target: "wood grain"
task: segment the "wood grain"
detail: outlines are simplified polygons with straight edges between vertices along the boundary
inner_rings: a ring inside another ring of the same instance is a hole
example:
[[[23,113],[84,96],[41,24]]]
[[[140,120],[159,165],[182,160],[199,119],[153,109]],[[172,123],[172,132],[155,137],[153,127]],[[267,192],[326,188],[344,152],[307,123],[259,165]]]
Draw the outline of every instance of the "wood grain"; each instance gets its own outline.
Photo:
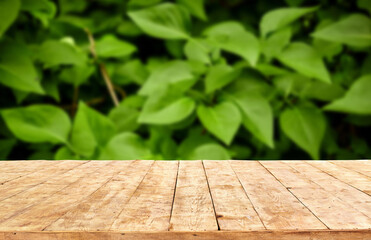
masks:
[[[368,194],[369,195],[371,195],[371,178],[368,177],[362,174],[346,168],[339,166],[327,161],[308,161],[308,163],[317,168],[325,172],[341,181],[342,181]]]
[[[170,219],[178,167],[178,161],[156,161],[137,189],[124,207],[122,211],[111,227],[111,230],[134,231],[167,231],[170,224]]]
[[[267,229],[284,229],[288,230],[303,229],[327,229],[325,225],[322,223],[278,181],[258,162],[248,161],[231,161],[231,164],[259,215]]]
[[[239,231],[214,231],[192,232],[172,232],[168,231],[146,232],[78,232],[9,232],[0,234],[0,240],[83,240],[136,240],[140,239],[151,240],[233,240],[314,240],[367,240],[371,239],[371,231],[365,230],[359,230],[355,231],[347,230],[330,230],[324,231],[319,230],[315,231],[247,231],[243,232]]]
[[[48,226],[45,231],[62,230],[100,231],[104,230],[108,231],[117,215],[118,216],[124,205],[132,195],[146,174],[153,163],[153,161],[135,161],[108,182],[87,198],[56,221]]]
[[[99,169],[95,172],[77,181],[53,195],[43,202],[32,207],[26,211],[19,214],[1,223],[0,224],[0,231],[5,231],[11,229],[17,229],[27,231],[40,231],[44,229],[82,201],[86,197],[87,197],[93,193],[110,179],[118,172],[126,168],[130,162],[125,162],[118,164],[118,162],[107,162],[108,167]]]
[[[365,160],[350,161],[346,161],[342,160],[344,161],[329,161],[332,163],[336,165],[341,166],[346,168],[360,173],[366,176],[371,177],[371,161]]]
[[[80,178],[88,175],[97,170],[97,163],[101,162],[91,162],[84,164],[80,165],[73,169],[47,181],[41,184],[31,187],[20,193],[6,199],[0,202],[0,223],[8,219],[13,216],[17,215],[34,205],[41,203],[51,196],[64,188],[70,184],[76,181]],[[107,162],[103,163],[107,165]]]
[[[352,240],[371,239],[371,179],[369,175],[371,161],[172,161],[136,161],[0,161],[0,240],[75,240],[80,239],[84,240],[107,239],[111,240],[152,239],[178,240],[185,239],[220,240],[224,239],[279,240]]]
[[[171,224],[170,231],[214,231],[219,229],[216,221],[215,214],[202,162],[200,161],[182,161],[179,165],[179,169],[173,206],[170,224]]]
[[[311,181],[300,175],[301,174],[282,162],[273,161],[260,162],[287,188],[325,224],[331,229],[368,229],[371,225],[371,219],[351,206],[351,205],[345,202],[333,195],[323,188]]]
[[[370,197],[366,194],[335,178],[305,162],[301,161],[287,161],[286,164],[295,169],[299,173],[320,186],[328,192],[345,202],[349,204],[354,208],[366,215],[366,216],[371,217],[371,204]]]
[[[211,193],[220,230],[237,230],[241,231],[246,230],[260,230],[265,228],[247,196],[236,175],[230,165],[228,161],[204,161],[205,169],[210,188]]]
[[[52,164],[47,167],[16,179],[12,181],[6,182],[1,185],[0,200],[1,201],[12,196],[21,192],[31,187],[35,186],[44,182],[51,178],[64,173],[82,164],[84,164],[87,162],[73,161],[63,161]]]

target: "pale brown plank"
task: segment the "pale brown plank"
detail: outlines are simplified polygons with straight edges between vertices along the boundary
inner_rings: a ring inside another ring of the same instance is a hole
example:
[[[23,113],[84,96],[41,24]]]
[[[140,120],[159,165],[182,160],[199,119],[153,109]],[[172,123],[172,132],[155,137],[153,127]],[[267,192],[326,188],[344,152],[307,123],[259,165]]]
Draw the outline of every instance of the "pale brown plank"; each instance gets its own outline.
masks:
[[[108,163],[103,161],[104,165],[101,164],[101,162],[88,162],[88,163],[80,165],[73,169],[43,183],[30,188],[20,193],[6,199],[0,202],[0,223],[16,215],[30,207],[34,205],[39,204],[43,201],[50,197],[57,192],[61,190],[70,184],[76,181],[80,178],[96,171],[101,167]]]
[[[215,209],[220,230],[260,230],[265,228],[258,216],[233,170],[228,161],[203,161]]]
[[[371,195],[371,179],[368,177],[352,170],[333,164],[327,161],[308,161],[309,164],[325,172],[341,181],[342,181],[364,192],[369,195]]]
[[[336,165],[341,166],[346,168],[360,173],[369,177],[371,177],[371,161],[369,160],[351,160],[353,161],[345,160],[341,160],[337,161],[329,161],[332,163]]]
[[[113,222],[118,215],[125,204],[132,195],[146,174],[153,163],[153,161],[135,161],[123,170],[106,184],[95,192],[90,196],[46,228],[45,231],[80,231],[98,231],[109,230]]]
[[[252,203],[267,229],[276,230],[280,229],[284,230],[305,229],[327,229],[327,227],[322,223],[301,203],[278,181],[257,161],[230,161],[230,163],[237,175]]]
[[[172,212],[170,224],[171,224],[170,231],[213,231],[218,230],[215,214],[210,194],[203,166],[201,161],[181,161],[179,164],[179,170],[177,180],[176,189]]]
[[[332,230],[322,231],[319,230],[315,231],[248,231],[244,232],[236,231],[220,231],[186,232],[113,232],[29,232],[11,232],[0,234],[0,240],[84,240],[100,240],[104,239],[111,240],[136,240],[140,239],[151,240],[232,240],[230,239],[237,240],[366,240],[371,239],[371,231],[365,230],[352,231],[344,230],[330,231]]]
[[[129,231],[167,231],[169,227],[170,219],[178,167],[178,161],[156,161],[137,189],[124,207],[122,211],[111,227],[112,230]]]
[[[46,167],[40,170],[25,176],[23,176],[12,181],[6,182],[0,186],[0,201],[10,197],[23,191],[31,187],[35,186],[44,182],[51,178],[68,171],[82,164],[86,164],[86,161],[58,161],[53,164]]]
[[[30,174],[34,173],[38,171],[44,171],[47,167],[52,166],[54,166],[60,162],[52,161],[8,161],[4,163],[3,164],[0,160],[0,185],[4,184],[5,183]]]
[[[53,165],[60,162],[58,161],[37,160],[25,160],[23,161],[0,161],[0,173],[22,173],[31,172],[35,170],[39,170],[45,167]]]
[[[309,179],[323,188],[328,192],[351,205],[351,206],[371,218],[371,197],[361,191],[356,189],[345,183],[340,181],[324,172],[303,161],[285,161],[285,163],[296,170],[302,175]]]
[[[362,213],[355,209],[350,205],[331,194],[329,192],[313,182],[302,176],[294,169],[282,162],[276,161],[261,161],[262,164],[287,188],[324,223],[331,229],[368,229],[371,225],[371,219]]]
[[[0,231],[14,230],[23,231],[40,231],[59,218],[71,209],[77,205],[84,199],[93,193],[112,178],[117,173],[126,168],[130,163],[130,161],[119,161],[113,162],[107,161],[107,166],[99,169],[95,172],[86,177],[82,178],[69,186],[56,193],[46,200],[30,208],[26,211],[5,221],[0,224]]]

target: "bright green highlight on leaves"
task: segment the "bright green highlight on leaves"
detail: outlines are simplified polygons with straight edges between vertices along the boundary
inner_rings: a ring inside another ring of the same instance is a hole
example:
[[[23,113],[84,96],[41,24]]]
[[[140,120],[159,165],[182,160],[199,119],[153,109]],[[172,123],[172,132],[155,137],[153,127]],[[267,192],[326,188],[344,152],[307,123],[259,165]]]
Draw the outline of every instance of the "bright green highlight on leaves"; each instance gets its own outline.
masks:
[[[189,38],[190,21],[190,17],[188,12],[183,8],[175,4],[169,3],[165,3],[152,7],[136,11],[129,12],[128,14],[139,27],[145,32],[150,35],[154,37],[166,39],[185,39]]]
[[[265,14],[262,18],[260,24],[260,28],[262,36],[264,37],[269,33],[284,27],[289,24],[301,17],[318,9],[318,7],[311,7],[309,8],[284,8],[273,10]]]
[[[328,26],[313,33],[313,37],[333,42],[335,42],[357,47],[366,47],[371,46],[371,18],[364,15],[358,14],[353,14],[342,20],[338,22],[332,24]]]
[[[20,7],[20,1],[18,0],[4,0],[0,1],[0,38],[4,33],[11,25],[15,20],[17,17]]]
[[[356,80],[350,88],[343,98],[336,100],[330,104],[325,107],[326,110],[342,112],[348,113],[359,114],[365,114],[363,115],[371,114],[371,96],[369,95],[371,91],[371,75],[366,75]]]
[[[231,143],[241,123],[241,116],[239,111],[237,107],[233,104],[229,102],[223,102],[215,106],[209,107],[202,105],[198,106],[197,113],[199,118],[203,125],[213,134],[223,142],[228,145]]]
[[[43,142],[58,143],[66,143],[71,126],[71,124],[68,115],[62,110],[56,107],[49,105],[32,105],[34,106],[18,108],[0,111],[6,124],[16,137],[23,141],[35,143]]]
[[[301,148],[310,154],[313,159],[319,159],[319,151],[325,131],[326,127],[326,121],[321,111],[315,107],[311,106],[299,105],[299,106],[291,108],[286,109],[280,116],[280,125],[285,134],[292,140]]]

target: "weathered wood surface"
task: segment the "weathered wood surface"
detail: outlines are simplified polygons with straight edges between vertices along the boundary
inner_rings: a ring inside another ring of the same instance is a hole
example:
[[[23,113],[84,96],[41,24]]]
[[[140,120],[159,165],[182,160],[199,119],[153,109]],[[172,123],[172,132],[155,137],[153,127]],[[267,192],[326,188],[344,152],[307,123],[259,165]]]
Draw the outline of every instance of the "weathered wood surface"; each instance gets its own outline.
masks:
[[[43,240],[66,239],[84,239],[88,240],[103,239],[117,240],[144,239],[263,239],[291,240],[296,239],[338,239],[342,240],[355,239],[371,239],[371,161],[202,161],[137,161],[0,161],[0,240],[11,239]]]

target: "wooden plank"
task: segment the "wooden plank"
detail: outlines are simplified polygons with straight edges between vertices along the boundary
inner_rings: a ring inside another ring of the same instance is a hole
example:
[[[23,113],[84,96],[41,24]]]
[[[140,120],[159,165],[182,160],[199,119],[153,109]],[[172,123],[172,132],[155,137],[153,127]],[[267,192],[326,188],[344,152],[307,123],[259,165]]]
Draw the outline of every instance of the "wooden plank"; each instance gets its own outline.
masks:
[[[90,162],[80,165],[73,169],[43,183],[30,188],[20,193],[6,199],[0,202],[0,223],[10,218],[19,214],[27,209],[32,206],[39,204],[57,192],[61,190],[70,184],[76,181],[80,178],[90,174],[97,170],[98,165],[100,167],[105,166],[96,161]],[[57,184],[53,184],[56,179]],[[102,162],[106,165],[108,162]]]
[[[177,232],[124,232],[70,232],[8,232],[3,234],[3,236],[0,235],[0,240],[84,240],[100,240],[104,239],[111,240],[136,240],[140,239],[151,240],[224,240],[228,239],[239,240],[366,240],[371,239],[371,231],[367,230],[362,230],[354,231],[344,230],[330,231],[332,230],[322,231],[318,230],[316,231],[248,231],[244,232],[236,231],[229,231]]]
[[[45,167],[51,166],[57,164],[55,163],[59,163],[59,161],[39,160],[25,160],[23,161],[0,161],[0,172],[3,173],[22,173],[31,172],[35,170],[39,170]]]
[[[364,193],[339,180],[316,168],[303,161],[285,161],[286,164],[293,168],[308,179],[319,185],[327,191],[345,202],[346,202],[362,213],[371,218],[371,197]]]
[[[265,228],[258,216],[233,170],[228,161],[203,161],[209,185],[220,230],[235,230],[239,231],[250,230],[261,230]]]
[[[84,164],[88,161],[61,161],[40,170],[33,173],[16,179],[12,181],[7,182],[1,185],[0,186],[0,201],[1,201],[14,195],[26,190],[31,187],[35,186],[44,182],[51,178],[64,173],[82,164]]]
[[[331,163],[327,161],[308,161],[309,164],[325,172],[341,181],[342,181],[362,191],[369,195],[371,195],[371,179],[366,176],[354,171]]]
[[[48,231],[64,231],[68,230],[85,231],[98,231],[109,230],[113,222],[120,212],[125,204],[133,194],[153,163],[153,161],[135,161],[113,178],[106,184],[91,195],[56,221],[48,226],[45,230]]]
[[[325,224],[331,229],[368,229],[371,225],[371,219],[362,213],[355,209],[349,204],[341,200],[313,182],[302,176],[295,170],[282,162],[276,161],[261,161],[262,164],[287,188]]]
[[[369,177],[371,177],[371,161],[367,160],[356,160],[352,161],[346,160],[343,160],[339,161],[329,161],[332,163],[336,165],[341,166],[346,168],[360,173]]]
[[[33,173],[38,171],[42,171],[48,167],[54,165],[59,162],[53,161],[8,161],[4,163],[0,160],[0,185],[2,185],[6,182],[8,182],[16,179]]]
[[[267,229],[275,230],[280,229],[286,230],[305,229],[327,229],[327,227],[322,223],[300,202],[278,181],[257,161],[230,161],[231,165],[234,170],[256,210]]]
[[[172,206],[179,161],[156,161],[137,189],[124,207],[122,211],[111,227],[111,230],[130,231],[168,231]]]
[[[179,170],[177,179],[175,196],[173,206],[170,223],[171,224],[170,231],[214,231],[218,230],[218,227],[214,210],[207,182],[203,165],[201,161],[181,161],[179,164]]]
[[[84,199],[96,191],[116,174],[127,167],[132,162],[128,161],[107,161],[109,167],[101,168],[95,172],[86,177],[82,178],[69,186],[56,193],[46,200],[41,203],[36,205],[17,215],[1,223],[0,224],[0,231],[16,230],[21,231],[40,231],[44,229],[77,205]]]

